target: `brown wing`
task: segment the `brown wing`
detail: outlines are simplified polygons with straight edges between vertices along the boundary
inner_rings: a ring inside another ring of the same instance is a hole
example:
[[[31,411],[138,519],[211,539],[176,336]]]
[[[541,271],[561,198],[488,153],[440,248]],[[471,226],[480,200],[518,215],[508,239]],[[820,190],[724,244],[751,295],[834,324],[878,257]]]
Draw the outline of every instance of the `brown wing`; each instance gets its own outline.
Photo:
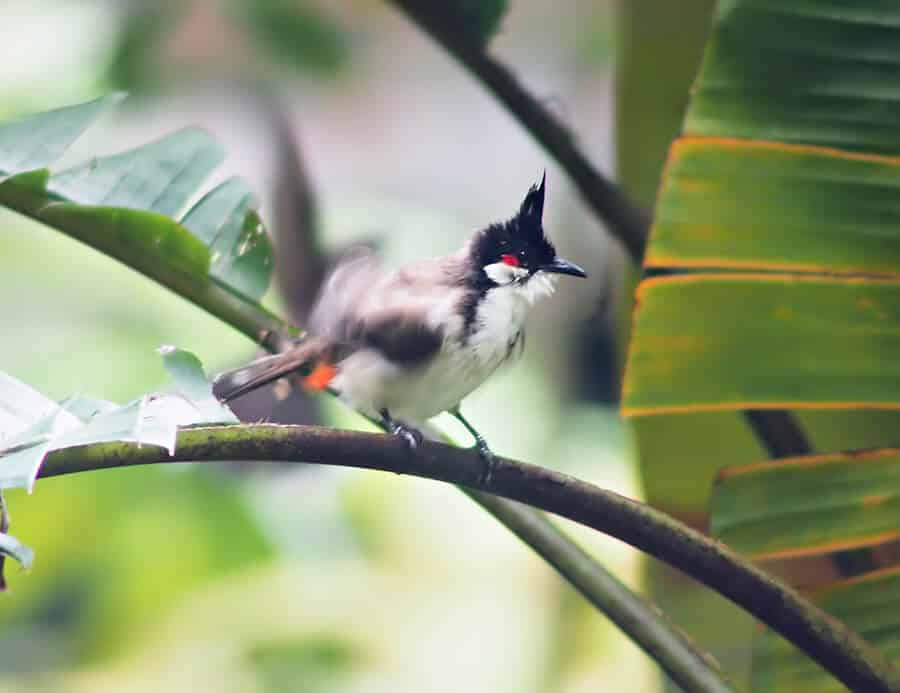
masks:
[[[319,337],[309,337],[285,352],[260,358],[242,367],[219,374],[214,381],[214,392],[221,402],[228,402],[287,375],[310,370],[320,359],[331,360],[334,347],[329,341]]]
[[[431,329],[421,322],[407,320],[401,315],[379,317],[377,321],[360,321],[357,326],[361,342],[367,346],[378,350],[386,357],[395,363],[412,366],[425,362],[439,350],[443,342],[442,333]]]
[[[310,320],[311,331],[336,341],[379,350],[390,360],[400,364],[413,365],[424,362],[440,349],[444,337],[435,307],[447,302],[451,284],[445,261],[430,260],[417,263],[396,271],[387,270],[371,251],[357,251],[341,262],[327,280]]]

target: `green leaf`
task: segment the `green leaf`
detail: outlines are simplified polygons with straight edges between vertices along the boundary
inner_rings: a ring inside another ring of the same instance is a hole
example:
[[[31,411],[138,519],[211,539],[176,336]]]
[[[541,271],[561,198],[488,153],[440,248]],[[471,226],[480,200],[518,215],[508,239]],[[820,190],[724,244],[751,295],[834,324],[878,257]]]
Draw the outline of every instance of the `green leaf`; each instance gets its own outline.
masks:
[[[747,432],[735,436],[738,409],[790,410],[814,449],[829,450],[894,446],[900,418],[900,372],[894,366],[900,335],[899,282],[885,277],[900,274],[896,196],[900,177],[900,112],[895,95],[900,63],[900,11],[896,3],[874,0],[849,3],[838,0],[721,0],[685,121],[685,136],[672,147],[665,170],[646,259],[647,266],[663,269],[641,283],[624,387],[624,412],[635,416],[644,468],[662,469],[669,460],[683,460],[696,470],[708,458],[707,447],[718,451],[719,463],[748,464]],[[892,536],[899,522],[893,507],[892,463],[838,455],[754,464],[724,474],[714,493],[712,526],[724,539],[755,555],[787,557],[873,544]],[[754,666],[755,690],[830,690],[822,671],[803,661],[803,673],[786,661],[757,656]],[[681,497],[690,497],[687,481],[673,484]],[[839,604],[825,601],[826,608],[842,618]],[[665,478],[647,482],[665,494]],[[778,565],[790,576],[795,564],[787,561]],[[648,438],[661,430],[668,433],[663,440]],[[726,430],[709,430],[725,421]]]
[[[57,414],[60,409],[59,404],[8,374],[0,371],[0,447],[8,447],[11,440],[40,423]]]
[[[117,441],[159,446],[173,454],[178,426],[212,423],[238,423],[235,415],[216,400],[198,359],[191,353],[171,347],[161,349],[166,368],[172,377],[176,394],[154,394],[144,396],[124,406],[119,407],[104,401],[81,397],[72,398],[66,402],[78,413],[72,413],[7,375],[0,373],[0,435],[0,488],[22,487],[30,492],[46,455],[55,450],[95,443]]]
[[[156,212],[162,215],[173,217],[180,213],[199,187],[224,159],[224,151],[207,132],[194,128],[186,128],[156,141],[116,155],[92,159],[84,164],[52,176],[48,186],[50,192],[64,199],[83,205],[118,207]]]
[[[33,563],[34,553],[29,547],[23,544],[16,538],[8,534],[0,533],[0,555],[11,557],[20,563],[25,569],[29,569]],[[2,573],[0,573],[0,580],[2,580]]]
[[[895,202],[900,194],[900,160],[778,143],[701,139],[681,139],[672,148],[646,260],[647,266],[780,269],[808,271],[886,274],[900,274],[900,213]]]
[[[168,410],[158,405],[156,396],[146,396],[121,407],[99,413],[85,425],[56,437],[51,440],[51,449],[54,450],[96,443],[120,441],[162,447],[173,453],[179,419]]]
[[[252,198],[241,181],[231,180],[209,193],[185,217],[212,248],[175,220],[200,190],[202,183],[223,159],[223,151],[206,132],[190,127],[136,149],[93,160],[52,176],[44,169],[9,171],[18,174],[0,180],[0,204],[47,224],[117,258],[162,283],[173,285],[198,300],[216,294],[221,303],[251,302],[261,297],[269,285],[272,267],[270,240],[252,204]],[[0,144],[7,146],[6,160],[47,165],[63,150],[112,98],[39,115],[17,122],[4,140],[5,126],[0,124]],[[35,141],[45,136],[50,145],[39,158],[35,152]],[[210,283],[229,288],[227,297]],[[232,304],[222,311],[235,310]]]
[[[895,569],[876,572],[864,577],[844,581],[813,595],[813,600],[821,607],[845,623],[894,661],[900,656],[900,570]],[[841,693],[847,690],[817,665],[782,638],[767,630],[758,639],[754,654],[755,663],[752,680],[752,691],[789,691],[793,693]]]
[[[712,509],[712,533],[733,547],[756,557],[788,557],[853,548],[900,538],[900,451],[892,448],[861,453],[809,456],[728,468],[721,472],[713,494]]]
[[[86,423],[98,415],[114,410],[119,407],[115,403],[100,399],[79,395],[75,395],[61,402],[60,406],[66,411],[77,417],[81,421]]]
[[[691,86],[699,65],[714,0],[675,2],[668,0],[628,0],[613,7],[616,66],[615,130],[617,178],[637,201],[650,207],[656,198],[668,146],[681,129]],[[724,460],[734,463],[757,461],[763,453],[739,413],[718,411],[699,414],[638,417],[625,422],[633,434],[644,496],[650,504],[673,514],[696,527],[706,527],[710,491],[715,474]],[[733,681],[742,682],[746,659],[747,621],[734,606],[692,582],[683,580],[667,570],[647,566],[642,579],[659,607],[714,655]],[[638,272],[625,280],[617,327],[623,354],[626,348]],[[592,23],[602,23],[602,14],[595,11]]]
[[[0,372],[0,489],[19,487],[30,491],[46,453],[51,449],[50,439],[79,426],[80,422],[74,415],[66,411],[57,403],[5,373]]]
[[[51,449],[51,443],[47,441],[36,441],[32,444],[20,446],[14,449],[0,450],[0,490],[10,488],[22,488],[31,492],[43,461]]]
[[[195,411],[196,423],[240,423],[230,410],[220,403],[213,393],[211,383],[207,380],[200,361],[193,353],[170,346],[164,346],[159,349],[166,368],[173,380],[176,391],[188,402]],[[180,421],[183,426],[188,416],[184,415]]]
[[[622,410],[629,415],[723,409],[754,408],[900,407],[900,282],[793,275],[694,275],[648,280],[640,286]]]
[[[60,157],[93,121],[106,109],[124,99],[124,94],[111,94],[86,103],[61,108],[0,125],[0,173],[11,174],[45,167]]]
[[[143,398],[124,406],[99,412],[88,421],[82,421],[57,406],[57,410],[5,443],[4,448],[0,450],[0,489],[16,487],[24,488],[30,493],[46,455],[55,450],[98,442],[122,441],[161,446],[172,452],[174,448],[178,420],[159,406],[150,408],[150,398]]]
[[[49,169],[40,169],[14,175],[0,181],[0,205],[32,217],[36,216],[43,207],[54,200],[49,195],[45,189],[50,176]]]
[[[211,275],[235,287],[250,297],[258,299],[264,294],[268,286],[272,269],[272,253],[271,240],[255,211],[256,201],[241,179],[232,178],[208,193],[183,217],[182,224],[209,247],[211,252]]]
[[[900,152],[900,113],[895,95],[900,59],[900,6],[889,0],[866,0],[855,2],[838,0],[731,0],[720,2],[716,20],[685,124],[685,134],[773,140],[839,147],[844,149],[892,154]]]
[[[157,274],[161,266],[195,281],[207,281],[210,255],[207,247],[178,223],[159,213],[111,207],[93,207],[67,203],[54,203],[43,208],[36,214],[36,218],[92,246],[102,248],[107,254],[133,266],[151,277]]]
[[[672,2],[668,0],[629,0],[614,8],[613,13],[619,21],[617,41],[615,118],[616,158],[617,176],[629,192],[642,204],[652,205],[658,192],[661,172],[669,146],[682,127],[692,84],[699,66],[714,0],[692,0],[688,2]],[[602,13],[596,12],[591,22],[601,22]],[[671,31],[676,24],[678,32]]]

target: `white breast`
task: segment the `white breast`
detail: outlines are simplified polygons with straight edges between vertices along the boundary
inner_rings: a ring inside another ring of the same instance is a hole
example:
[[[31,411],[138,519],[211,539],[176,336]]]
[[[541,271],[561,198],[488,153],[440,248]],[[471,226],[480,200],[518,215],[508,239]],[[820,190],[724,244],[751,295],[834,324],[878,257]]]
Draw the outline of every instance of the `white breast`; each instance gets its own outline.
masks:
[[[524,342],[524,325],[528,310],[536,299],[553,291],[552,278],[538,274],[526,283],[497,287],[487,292],[476,309],[473,328],[464,336],[461,318],[445,319],[444,324],[449,327],[442,350],[427,364],[413,370],[404,370],[387,361],[377,351],[365,350],[354,354],[341,363],[338,375],[332,383],[350,405],[376,417],[380,409],[385,408],[397,419],[420,422],[458,405],[462,399],[476,389],[503,363],[512,361],[520,356]]]

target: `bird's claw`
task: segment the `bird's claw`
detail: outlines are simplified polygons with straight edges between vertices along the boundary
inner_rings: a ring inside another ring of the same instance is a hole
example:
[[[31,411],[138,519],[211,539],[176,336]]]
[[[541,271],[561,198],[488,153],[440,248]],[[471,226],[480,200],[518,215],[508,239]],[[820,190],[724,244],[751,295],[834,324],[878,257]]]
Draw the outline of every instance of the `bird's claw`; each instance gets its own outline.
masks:
[[[475,448],[484,462],[484,467],[479,479],[479,484],[485,486],[491,483],[497,463],[497,459],[487,445],[484,439],[478,438],[476,441]]]
[[[423,440],[423,436],[421,432],[414,428],[405,424],[398,422],[391,422],[391,433],[401,439],[411,451],[416,450]]]

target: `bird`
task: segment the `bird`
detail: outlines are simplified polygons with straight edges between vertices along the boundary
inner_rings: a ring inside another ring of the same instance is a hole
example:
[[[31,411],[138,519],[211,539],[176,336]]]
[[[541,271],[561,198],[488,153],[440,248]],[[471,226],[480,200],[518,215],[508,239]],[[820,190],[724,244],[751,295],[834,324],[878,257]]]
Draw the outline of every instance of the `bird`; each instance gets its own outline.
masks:
[[[391,271],[371,249],[356,249],[340,260],[324,282],[310,315],[308,332],[288,349],[219,375],[214,382],[215,393],[225,403],[285,376],[299,375],[308,391],[330,390],[351,407],[377,421],[414,451],[423,439],[415,424],[447,411],[465,427],[486,464],[481,482],[490,482],[496,461],[485,439],[461,413],[461,401],[482,384],[503,365],[515,361],[524,350],[526,318],[532,305],[553,293],[558,276],[587,277],[583,268],[559,256],[544,230],[543,219],[546,185],[546,171],[539,184],[531,185],[514,216],[475,231],[458,251],[446,256],[420,260]]]

